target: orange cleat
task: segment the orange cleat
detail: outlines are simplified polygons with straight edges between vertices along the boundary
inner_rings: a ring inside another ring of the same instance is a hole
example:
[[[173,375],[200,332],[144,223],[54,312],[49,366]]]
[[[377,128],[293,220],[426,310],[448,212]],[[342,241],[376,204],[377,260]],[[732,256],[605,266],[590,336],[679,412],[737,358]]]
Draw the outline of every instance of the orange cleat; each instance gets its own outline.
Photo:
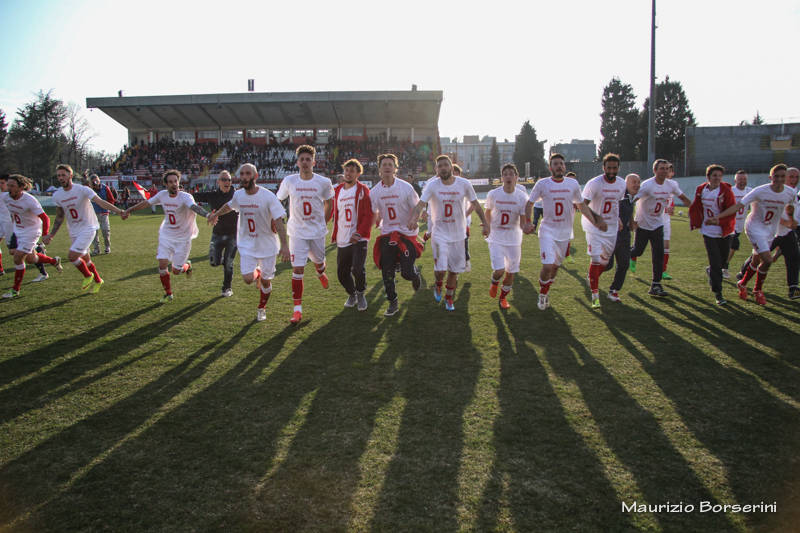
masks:
[[[746,300],[748,295],[747,293],[747,289],[746,285],[743,285],[741,281],[737,283],[737,287],[739,291],[739,296],[742,300]]]
[[[294,311],[290,320],[291,324],[298,324],[302,319],[302,313],[299,311]]]
[[[497,295],[498,289],[498,285],[496,284],[491,284],[490,287],[489,294],[491,298],[495,298]]]
[[[499,303],[500,308],[506,310],[510,308],[510,305],[506,298],[500,298]]]
[[[323,274],[319,275],[319,279],[323,288],[326,289],[329,287],[329,281],[327,276],[324,272]]]
[[[755,300],[755,303],[762,306],[766,305],[766,299],[764,294],[763,291],[753,291],[754,296]]]

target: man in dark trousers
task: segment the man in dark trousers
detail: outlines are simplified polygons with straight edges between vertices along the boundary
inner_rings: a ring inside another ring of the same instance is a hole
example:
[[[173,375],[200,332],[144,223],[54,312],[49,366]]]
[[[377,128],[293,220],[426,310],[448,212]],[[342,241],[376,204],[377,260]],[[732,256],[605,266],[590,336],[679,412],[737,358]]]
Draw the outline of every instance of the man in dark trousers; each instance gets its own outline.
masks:
[[[100,228],[96,233],[92,245],[92,255],[99,255],[100,233],[102,233],[105,246],[104,251],[105,255],[110,253],[110,232],[109,211],[105,209],[96,203],[92,202],[92,206],[97,217]],[[113,205],[116,203],[116,197],[113,191],[107,185],[103,185],[97,175],[93,174],[90,178],[90,186],[101,199]]]
[[[633,211],[633,199],[638,192],[641,185],[641,179],[637,174],[631,173],[626,176],[626,194],[619,202],[619,215],[620,221],[614,253],[606,266],[605,271],[609,271],[614,265],[615,258],[617,263],[614,279],[609,289],[608,298],[612,301],[617,302],[621,301],[619,293],[624,283],[627,271],[629,267],[631,243],[631,222]]]
[[[213,229],[209,247],[209,260],[212,267],[223,265],[223,276],[222,297],[229,297],[233,295],[232,289],[233,265],[237,250],[237,227],[238,213],[233,211],[220,217]],[[217,211],[231,200],[234,193],[231,176],[228,171],[222,171],[218,176],[216,189],[210,191],[194,193],[195,201],[208,203],[213,211]]]

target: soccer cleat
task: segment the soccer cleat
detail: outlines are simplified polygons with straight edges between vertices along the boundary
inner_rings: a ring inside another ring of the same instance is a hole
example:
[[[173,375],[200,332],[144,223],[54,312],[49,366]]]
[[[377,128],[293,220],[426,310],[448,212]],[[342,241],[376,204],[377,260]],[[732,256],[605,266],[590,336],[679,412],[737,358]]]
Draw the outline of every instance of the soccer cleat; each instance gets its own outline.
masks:
[[[727,302],[723,297],[721,292],[717,293],[715,293],[715,297],[716,305],[721,306],[726,304]]]
[[[49,275],[46,273],[42,274],[41,274],[32,280],[34,282],[41,282],[46,280],[49,279]]]
[[[421,273],[417,267],[415,265],[415,270],[417,275],[415,279],[412,280],[412,287],[415,292],[418,291],[422,284],[422,277]]]
[[[660,284],[653,284],[648,292],[649,295],[656,297],[666,297],[668,294],[661,286]]]
[[[723,279],[728,279],[731,277],[727,268],[723,268],[722,271],[722,275]]]
[[[788,294],[788,298],[791,299],[796,299],[800,298],[800,288],[796,287],[791,287],[789,290]]]
[[[736,273],[736,279],[740,281],[741,281],[743,277],[744,277],[742,272],[741,271]]]
[[[111,251],[110,247],[107,247],[106,249],[105,247],[104,254],[110,254],[111,252]]]
[[[549,296],[546,294],[539,294],[538,301],[537,305],[540,310],[544,310],[548,308],[549,306]]]
[[[445,309],[448,311],[453,311],[455,310],[454,303],[452,300],[446,299],[445,302]]]
[[[705,273],[708,281],[709,279],[710,281],[710,266],[706,266],[705,269]]]
[[[368,306],[367,301],[365,297],[363,292],[356,291],[357,309],[359,311],[364,311],[366,310]]]
[[[294,311],[290,320],[290,323],[294,324],[298,324],[302,319],[302,312],[300,311]]]
[[[510,304],[509,303],[505,297],[501,297],[499,300],[499,304],[500,308],[506,310],[510,308]]]
[[[491,283],[490,285],[489,296],[494,299],[497,295],[498,289],[498,284]]]
[[[221,295],[223,297],[231,297],[233,294],[233,292],[231,288],[227,288],[227,289],[222,290]]]
[[[471,261],[467,259],[465,267],[465,272],[471,272]]]
[[[1,267],[0,270],[0,276],[4,276],[5,274],[5,269],[4,271]]]
[[[357,302],[357,299],[355,293],[351,294],[350,294],[344,304],[344,307],[349,308],[355,307]]]
[[[565,258],[566,262],[571,263],[569,264],[574,264],[575,262],[575,261],[572,255],[570,255]]]
[[[93,276],[89,276],[84,278],[81,285],[81,289],[84,290],[88,289],[90,285],[91,285],[93,281]]]
[[[266,320],[266,309],[264,308],[259,307],[257,310],[256,321],[260,322]]]
[[[56,262],[54,266],[57,272],[60,273],[63,271],[63,267],[61,263],[61,259],[59,256],[55,256],[54,258]]]
[[[442,299],[442,293],[440,288],[435,286],[433,291],[434,299],[436,303],[440,303]]]
[[[637,265],[636,261],[632,260],[630,260],[629,265],[629,271],[635,274],[636,272],[636,265]]]
[[[610,290],[607,295],[608,299],[612,301],[613,302],[621,302],[621,298],[619,296],[618,291],[614,290]]]
[[[189,266],[185,272],[187,278],[191,278],[193,271],[192,264],[190,260],[187,260],[186,264]]]
[[[389,302],[389,305],[387,309],[384,313],[384,316],[387,317],[395,315],[399,310],[399,306],[398,299],[394,299]]]
[[[93,284],[92,290],[92,294],[94,294],[98,293],[101,287],[104,283],[104,280],[101,279],[100,281]]]
[[[323,288],[326,289],[329,287],[329,281],[327,276],[325,273],[321,273],[323,274],[319,275],[319,279]]]
[[[20,293],[20,291],[12,289],[8,292],[3,294],[2,297],[4,299],[11,299],[17,297],[19,297]]]
[[[158,302],[162,304],[172,302],[174,298],[172,294],[165,294]]]
[[[594,309],[598,309],[601,307],[599,295],[598,293],[593,293],[591,299],[591,307]]]
[[[666,272],[663,272],[662,275],[662,280],[671,280],[673,279],[671,275]]]
[[[762,306],[766,305],[766,299],[764,294],[763,291],[756,291],[754,290],[753,292],[755,300],[755,303]]]
[[[99,248],[93,248],[91,251],[91,255],[99,255],[100,253]]]
[[[737,287],[739,291],[739,295],[740,299],[745,300],[746,300],[748,295],[747,290],[747,286],[740,281],[737,283]]]

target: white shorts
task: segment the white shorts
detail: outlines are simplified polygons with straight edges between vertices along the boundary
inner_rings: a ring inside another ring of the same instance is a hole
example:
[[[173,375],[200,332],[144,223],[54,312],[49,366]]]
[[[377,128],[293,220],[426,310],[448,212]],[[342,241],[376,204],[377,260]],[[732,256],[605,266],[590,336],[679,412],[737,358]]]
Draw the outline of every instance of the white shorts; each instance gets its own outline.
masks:
[[[21,232],[15,230],[17,245],[16,250],[28,254],[33,252],[39,239],[41,236],[41,231],[25,233]]]
[[[157,260],[165,259],[171,262],[174,268],[179,268],[183,266],[188,259],[190,254],[192,241],[188,239],[184,241],[180,241],[160,238],[157,251]]]
[[[432,239],[432,246],[434,261],[434,271],[440,272],[447,271],[453,273],[461,273],[465,271],[466,267],[466,260],[463,240],[455,242],[439,242]]]
[[[671,234],[671,218],[665,218],[665,220],[663,226],[663,240],[668,241],[666,240],[670,240]]]
[[[616,236],[608,236],[594,232],[586,232],[587,250],[587,254],[592,257],[599,257],[604,264],[608,262],[613,255],[616,244]]]
[[[256,257],[244,254],[240,254],[240,270],[242,275],[252,274],[257,267],[261,270],[261,276],[263,279],[272,280],[274,277],[276,269],[276,261],[277,255],[266,257]]]
[[[493,243],[489,243],[489,250],[492,270],[504,270],[508,273],[519,273],[521,257],[521,245],[508,245]]]
[[[14,232],[14,227],[13,223],[9,220],[10,221],[0,221],[0,238],[4,238],[7,240],[9,240]]]
[[[304,239],[296,238],[289,236],[289,246],[291,257],[291,263],[293,267],[304,267],[308,259],[317,264],[325,262],[325,236],[315,239]]]
[[[87,253],[92,242],[93,242],[97,229],[86,229],[74,236],[71,235],[72,243],[69,250],[81,254]]]
[[[747,236],[751,243],[754,250],[758,253],[769,252],[770,250],[770,246],[774,237],[768,233],[762,233],[754,231],[749,231],[745,230]]]
[[[570,242],[570,240],[558,241],[546,236],[539,236],[540,252],[540,257],[543,265],[556,264],[554,265],[560,266],[564,259]]]

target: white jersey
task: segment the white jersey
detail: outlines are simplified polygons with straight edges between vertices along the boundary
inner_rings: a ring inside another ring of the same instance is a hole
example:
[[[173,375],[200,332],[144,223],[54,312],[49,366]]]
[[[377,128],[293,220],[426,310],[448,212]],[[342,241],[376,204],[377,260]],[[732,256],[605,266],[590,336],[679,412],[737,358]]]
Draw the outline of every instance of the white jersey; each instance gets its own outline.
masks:
[[[582,228],[587,233],[594,233],[609,237],[616,237],[619,226],[619,201],[624,198],[626,191],[626,183],[622,178],[616,177],[614,181],[609,183],[602,174],[588,181],[584,187],[583,192],[583,200],[589,200],[589,208],[596,213],[601,215],[608,228],[604,233],[585,217],[581,217]]]
[[[673,195],[680,196],[683,194],[677,182],[667,178],[662,184],[658,184],[654,177],[644,181],[641,186],[640,190],[635,199],[638,200],[636,209],[635,220],[639,226],[643,229],[652,231],[665,224],[664,213],[671,203]]]
[[[337,200],[337,222],[338,226],[337,231],[337,245],[340,247],[345,247],[351,244],[350,240],[357,229],[356,196],[359,186],[355,185],[349,188],[341,187]],[[360,240],[367,240],[363,238]]]
[[[424,202],[429,202],[431,207],[431,218],[433,222],[432,238],[441,242],[452,242],[463,241],[466,237],[466,221],[465,208],[466,202],[472,202],[478,198],[470,182],[466,178],[454,177],[453,183],[447,185],[442,182],[441,178],[436,177],[427,181],[420,199]]]
[[[718,201],[719,195],[721,191],[721,186],[711,191],[707,186],[702,190],[701,200],[705,219],[717,217],[721,212]],[[713,238],[722,238],[722,227],[718,225],[703,224],[700,229],[701,234]]]
[[[273,220],[281,218],[285,215],[285,210],[275,194],[257,185],[255,194],[249,194],[243,189],[236,190],[232,198],[227,205],[239,213],[237,225],[237,247],[240,254],[258,258],[264,258],[277,255],[280,248],[279,236],[272,229]]]
[[[325,218],[324,202],[333,198],[334,192],[331,180],[321,175],[314,173],[311,179],[305,180],[298,174],[294,174],[284,177],[277,193],[277,198],[282,201],[289,197],[290,201],[289,219],[287,225],[287,232],[289,236],[300,239],[316,239],[324,237],[327,232],[327,224]]]
[[[370,194],[371,203],[373,210],[378,211],[381,218],[380,226],[381,236],[397,231],[408,236],[414,236],[418,235],[418,229],[408,230],[407,225],[414,209],[419,201],[419,197],[410,184],[396,177],[394,183],[387,187],[381,180],[371,189]]]
[[[191,210],[191,206],[196,205],[192,196],[184,191],[178,191],[175,197],[170,196],[169,191],[165,189],[160,191],[154,196],[147,200],[150,205],[161,205],[164,212],[164,217],[159,230],[159,238],[169,239],[174,241],[189,240],[196,238],[199,232],[196,223],[196,214]]]
[[[780,219],[784,211],[785,206],[789,204],[796,204],[795,189],[785,186],[782,191],[777,193],[773,191],[770,184],[764,184],[753,189],[742,198],[741,202],[744,206],[751,204],[751,211],[745,222],[745,228],[748,233],[753,232],[765,235],[774,236]]]
[[[574,204],[582,202],[581,188],[577,181],[570,177],[565,177],[560,181],[556,181],[551,177],[539,179],[534,186],[529,199],[532,204],[541,199],[543,211],[542,219],[539,225],[538,234],[540,238],[544,236],[557,241],[569,241],[572,237],[572,233],[575,209]]]
[[[748,208],[747,206],[743,206],[736,212],[735,219],[736,220],[735,227],[735,233],[741,233],[743,230]],[[743,197],[753,189],[747,185],[744,190],[742,190],[733,185],[732,190],[736,202],[740,204]]]
[[[486,241],[491,244],[513,245],[517,246],[521,245],[523,234],[520,225],[520,217],[524,217],[527,200],[527,192],[518,188],[511,193],[507,193],[501,186],[488,192],[484,207],[491,211],[490,234]]]
[[[82,185],[73,183],[69,191],[59,188],[54,192],[53,197],[55,204],[63,209],[68,224],[69,236],[74,237],[86,231],[99,229],[99,223],[94,209],[92,205],[92,199],[97,196],[94,190],[89,187]]]
[[[14,225],[14,232],[18,234],[18,237],[24,235],[28,236],[41,235],[42,227],[42,221],[38,216],[44,212],[39,202],[35,197],[28,193],[23,191],[20,197],[16,200],[12,199],[8,192],[2,193],[2,200],[7,208],[11,219]]]

